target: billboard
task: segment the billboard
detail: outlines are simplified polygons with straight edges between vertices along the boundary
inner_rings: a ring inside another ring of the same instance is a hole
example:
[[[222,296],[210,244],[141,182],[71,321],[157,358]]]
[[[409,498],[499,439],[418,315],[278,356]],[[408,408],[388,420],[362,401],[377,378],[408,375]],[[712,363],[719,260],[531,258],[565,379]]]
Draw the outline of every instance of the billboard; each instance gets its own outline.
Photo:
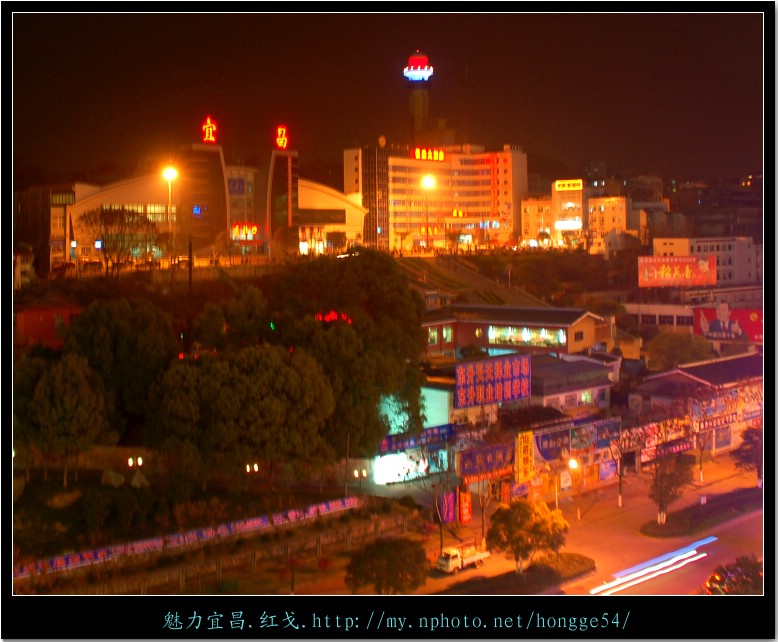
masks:
[[[521,355],[517,354],[457,364],[455,370],[454,407],[458,409],[481,406],[485,404],[498,403],[530,397],[530,355]]]
[[[712,255],[686,256],[638,256],[638,287],[674,287],[697,286],[716,286],[716,256]]]
[[[513,474],[514,465],[515,446],[513,442],[506,444],[494,444],[466,450],[459,452],[459,473],[464,483],[471,483],[480,479],[491,479]]]
[[[706,337],[712,340],[737,341],[747,341],[755,343],[763,343],[763,311],[759,309],[731,308],[727,302],[721,302],[715,307],[700,307],[694,308],[694,323],[695,333]]]

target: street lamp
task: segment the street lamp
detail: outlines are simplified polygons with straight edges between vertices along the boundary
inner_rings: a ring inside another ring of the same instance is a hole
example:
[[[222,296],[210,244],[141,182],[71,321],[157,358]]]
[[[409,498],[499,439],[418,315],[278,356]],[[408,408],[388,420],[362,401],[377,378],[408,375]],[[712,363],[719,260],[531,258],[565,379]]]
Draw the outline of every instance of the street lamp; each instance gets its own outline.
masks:
[[[172,166],[167,166],[163,171],[163,177],[168,181],[168,198],[167,209],[168,229],[169,237],[171,241],[172,248],[171,251],[175,249],[175,244],[173,240],[172,213],[172,181],[177,178],[177,170]],[[172,261],[172,256],[170,257]]]
[[[362,487],[362,480],[367,477],[367,470],[363,468],[361,471],[358,469],[353,469],[353,475],[355,479],[359,479],[359,487],[361,493]]]
[[[578,461],[574,458],[572,458],[567,462],[573,477],[573,482],[575,485],[575,477],[579,467]],[[580,506],[577,506],[577,519],[580,520],[581,518]],[[576,496],[580,494],[580,482],[578,486],[578,491],[576,491]]]
[[[429,208],[428,201],[429,191],[435,188],[436,183],[435,176],[428,174],[423,176],[421,181],[421,185],[425,192],[425,250],[428,250],[429,246]]]

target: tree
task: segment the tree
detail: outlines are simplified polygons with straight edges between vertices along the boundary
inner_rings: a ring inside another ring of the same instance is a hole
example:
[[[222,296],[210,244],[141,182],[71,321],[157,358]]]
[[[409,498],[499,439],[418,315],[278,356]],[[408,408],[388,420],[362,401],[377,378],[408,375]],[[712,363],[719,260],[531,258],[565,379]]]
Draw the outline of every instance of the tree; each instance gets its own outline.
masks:
[[[149,410],[150,393],[159,387],[160,380],[178,351],[170,317],[147,299],[128,300],[118,299],[107,301],[96,301],[88,305],[73,322],[65,338],[64,354],[73,353],[85,356],[93,370],[100,376],[104,390],[107,418],[110,425],[118,434],[121,442],[136,444],[142,443],[141,427],[145,420],[153,430],[156,417]]]
[[[407,593],[425,584],[428,571],[428,563],[425,550],[421,543],[405,538],[384,538],[368,544],[353,555],[346,568],[345,583],[348,589],[355,594],[363,586],[372,584],[377,595],[393,595]]]
[[[736,467],[745,470],[756,470],[758,482],[758,487],[762,488],[763,472],[763,432],[762,428],[752,427],[747,427],[741,433],[742,442],[738,448],[734,449],[731,453],[732,458],[736,460]]]
[[[304,349],[314,355],[332,381],[338,410],[324,428],[335,452],[345,452],[347,440],[351,453],[374,454],[376,445],[388,432],[387,418],[381,416],[381,402],[389,397],[404,411],[409,431],[421,431],[420,389],[423,381],[419,360],[425,349],[425,338],[421,330],[424,308],[422,299],[409,285],[408,277],[389,255],[361,247],[346,258],[322,257],[294,263],[269,279],[266,295],[269,308],[276,312],[279,327],[267,341]],[[345,359],[346,363],[338,363],[339,358]]]
[[[436,456],[428,445],[421,445],[418,464],[420,475],[411,475],[408,471],[403,481],[407,486],[414,485],[432,496],[436,519],[439,529],[439,554],[443,554],[444,542],[444,530],[447,516],[452,515],[456,504],[456,487],[459,480],[451,464],[453,449],[448,442],[440,448],[446,450],[445,468],[441,468],[433,473],[431,467],[432,457]],[[424,464],[425,468],[420,467]]]
[[[657,523],[662,524],[666,523],[668,507],[682,496],[684,487],[693,482],[693,458],[682,453],[656,457],[654,475],[649,492],[649,498],[657,504],[658,510]]]
[[[312,457],[328,447],[322,437],[325,420],[334,412],[335,404],[331,386],[318,362],[303,350],[290,351],[277,346],[248,347],[236,355],[231,366],[233,385],[242,406],[242,411],[237,419],[241,448],[251,455],[260,457],[268,463],[271,482],[273,469],[279,464]]]
[[[710,341],[703,337],[696,335],[690,335],[671,332],[659,332],[656,336],[647,342],[646,347],[648,367],[652,370],[659,371],[672,369],[680,364],[699,361],[711,358],[713,353]]]
[[[83,213],[79,220],[79,224],[85,231],[88,240],[91,246],[98,240],[102,242],[100,257],[108,275],[111,266],[118,278],[120,264],[130,259],[134,255],[146,255],[156,241],[157,227],[144,213],[129,210],[124,208],[114,209],[97,208]]]
[[[33,462],[35,452],[38,451],[36,444],[40,443],[40,428],[33,415],[34,406],[33,397],[37,385],[43,374],[57,361],[30,353],[22,355],[14,365],[13,374],[13,436],[14,458],[16,463],[21,461],[25,467],[25,480],[30,482],[30,468]]]
[[[508,505],[501,506],[493,513],[486,540],[490,549],[503,552],[515,561],[517,574],[522,573],[524,561],[531,561],[538,552],[554,550],[558,552],[559,547],[564,544],[569,525],[558,510],[551,511],[544,502],[535,502],[522,498],[513,501]]]
[[[222,305],[228,338],[228,343],[234,347],[242,347],[259,344],[268,336],[270,322],[266,300],[260,290],[255,287],[249,287],[236,298],[228,300]]]
[[[625,470],[623,461],[625,453],[642,449],[645,445],[646,441],[645,426],[639,426],[626,429],[620,426],[618,439],[610,441],[609,448],[611,455],[617,464],[618,488],[618,506],[623,508],[623,479],[625,474]]]
[[[157,448],[168,457],[172,470],[193,480],[197,478],[205,491],[209,475],[217,471],[222,461],[221,456],[235,449],[238,438],[235,423],[240,407],[240,403],[227,361],[215,358],[206,358],[196,363],[188,362],[176,362],[166,373],[161,382],[161,404],[158,429],[147,436],[147,444]]]
[[[193,329],[193,339],[201,345],[213,348],[222,353],[228,346],[228,329],[223,306],[212,302],[207,302],[204,306],[200,313],[195,318]]]
[[[717,566],[714,570],[714,574],[718,574],[725,583],[727,595],[759,595],[764,594],[763,563],[758,560],[757,556],[753,554],[749,556],[740,556],[731,564]]]
[[[64,457],[63,487],[67,489],[69,456],[86,451],[91,447],[104,430],[103,400],[99,385],[85,358],[77,355],[65,355],[60,361],[44,372],[35,389],[32,400],[32,415],[37,425],[38,446],[43,453]]]

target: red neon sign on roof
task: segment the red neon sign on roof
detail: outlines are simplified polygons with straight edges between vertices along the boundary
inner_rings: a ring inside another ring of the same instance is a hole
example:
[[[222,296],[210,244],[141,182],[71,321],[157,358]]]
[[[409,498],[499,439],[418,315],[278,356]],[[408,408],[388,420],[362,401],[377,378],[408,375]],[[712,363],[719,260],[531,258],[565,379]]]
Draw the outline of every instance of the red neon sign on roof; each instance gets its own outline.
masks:
[[[276,129],[276,144],[279,149],[286,149],[288,145],[288,140],[287,127],[284,125],[279,125]]]
[[[203,142],[207,142],[214,143],[216,142],[214,134],[217,129],[216,123],[212,120],[210,116],[207,116],[205,121],[202,127],[203,133]]]

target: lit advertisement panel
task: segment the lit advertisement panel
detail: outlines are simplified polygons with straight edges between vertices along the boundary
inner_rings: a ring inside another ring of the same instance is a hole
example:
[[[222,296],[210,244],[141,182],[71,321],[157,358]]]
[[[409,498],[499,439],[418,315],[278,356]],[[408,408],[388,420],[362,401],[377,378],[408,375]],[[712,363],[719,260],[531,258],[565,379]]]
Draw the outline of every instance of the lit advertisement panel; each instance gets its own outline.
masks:
[[[456,409],[479,406],[489,403],[497,403],[530,397],[530,355],[510,355],[484,360],[456,364],[455,377],[454,404]]]
[[[459,473],[465,484],[482,479],[489,479],[498,478],[509,474],[513,474],[515,446],[512,442],[508,444],[497,444],[464,450],[459,453]]]
[[[554,187],[556,192],[563,191],[581,191],[583,188],[583,179],[570,179],[568,180],[559,180],[555,182]]]
[[[572,425],[567,428],[534,435],[535,441],[535,460],[541,463],[560,460],[565,452],[569,453],[571,448],[570,436]]]
[[[695,334],[703,336],[712,340],[737,341],[746,341],[763,344],[763,311],[759,309],[730,308],[726,302],[722,302],[716,307],[700,307],[694,308],[694,322]]]
[[[716,259],[715,254],[695,257],[687,256],[652,256],[638,257],[638,281],[639,287],[715,286],[717,282],[716,275]]]

